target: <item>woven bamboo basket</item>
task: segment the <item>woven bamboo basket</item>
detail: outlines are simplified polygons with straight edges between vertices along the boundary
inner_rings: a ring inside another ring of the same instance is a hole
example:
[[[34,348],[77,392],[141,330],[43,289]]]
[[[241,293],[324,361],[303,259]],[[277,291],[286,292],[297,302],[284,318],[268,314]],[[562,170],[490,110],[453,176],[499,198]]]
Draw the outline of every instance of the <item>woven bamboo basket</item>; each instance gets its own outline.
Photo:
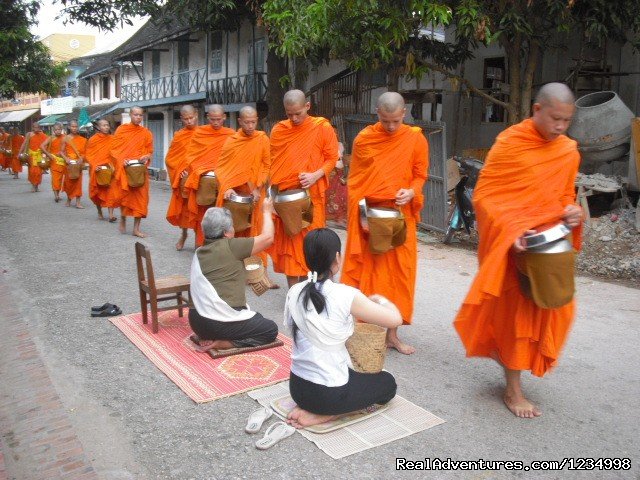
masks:
[[[259,296],[265,293],[270,288],[270,283],[266,275],[266,271],[259,256],[252,256],[245,259],[244,261],[246,273],[246,280],[253,290],[255,294]]]
[[[356,323],[353,335],[346,341],[346,346],[351,358],[354,370],[363,373],[379,373],[383,368],[384,362],[387,349],[386,344],[386,329],[380,326],[364,323]]]

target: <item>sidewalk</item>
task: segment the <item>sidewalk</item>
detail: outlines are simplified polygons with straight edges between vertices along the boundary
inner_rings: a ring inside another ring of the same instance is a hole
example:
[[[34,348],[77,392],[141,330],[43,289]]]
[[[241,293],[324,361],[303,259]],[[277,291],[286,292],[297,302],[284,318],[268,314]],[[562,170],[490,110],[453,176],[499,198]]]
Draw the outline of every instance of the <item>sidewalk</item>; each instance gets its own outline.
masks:
[[[89,480],[98,478],[77,436],[59,396],[52,383],[40,354],[33,341],[27,326],[12,295],[4,273],[0,273],[0,314],[3,324],[0,340],[0,382],[2,389],[0,396],[0,429],[1,439],[0,464],[0,478],[50,479]]]

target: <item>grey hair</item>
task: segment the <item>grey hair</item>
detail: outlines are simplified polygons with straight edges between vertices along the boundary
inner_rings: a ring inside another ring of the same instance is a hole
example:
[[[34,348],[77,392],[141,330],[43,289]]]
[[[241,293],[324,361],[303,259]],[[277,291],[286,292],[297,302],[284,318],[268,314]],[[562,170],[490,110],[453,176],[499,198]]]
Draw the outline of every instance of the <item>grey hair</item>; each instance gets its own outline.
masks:
[[[206,239],[215,239],[222,238],[226,232],[228,232],[232,229],[233,223],[231,212],[227,208],[211,207],[206,211],[201,223],[202,230]]]

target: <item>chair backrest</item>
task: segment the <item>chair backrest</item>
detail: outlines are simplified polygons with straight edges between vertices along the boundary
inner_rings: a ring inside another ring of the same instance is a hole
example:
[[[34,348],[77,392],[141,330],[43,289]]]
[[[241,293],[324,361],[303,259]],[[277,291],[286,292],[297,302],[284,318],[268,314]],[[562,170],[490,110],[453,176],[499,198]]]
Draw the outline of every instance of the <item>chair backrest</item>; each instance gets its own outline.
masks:
[[[138,279],[139,283],[146,280],[149,288],[153,290],[155,287],[155,281],[153,268],[149,249],[145,245],[140,242],[136,242],[135,245],[136,260]]]

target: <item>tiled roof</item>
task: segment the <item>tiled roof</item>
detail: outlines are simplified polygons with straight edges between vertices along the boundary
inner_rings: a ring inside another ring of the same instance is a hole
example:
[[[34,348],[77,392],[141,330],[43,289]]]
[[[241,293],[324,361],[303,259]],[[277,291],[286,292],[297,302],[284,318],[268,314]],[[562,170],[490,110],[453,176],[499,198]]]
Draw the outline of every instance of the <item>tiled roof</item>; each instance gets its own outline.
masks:
[[[85,70],[78,78],[83,79],[95,74],[99,73],[105,70],[109,70],[115,63],[114,56],[117,50],[113,52],[108,52],[100,55],[96,55],[93,62],[90,67]]]
[[[186,22],[173,17],[165,17],[155,24],[153,20],[150,20],[144,25],[126,42],[113,52],[115,59],[124,59],[134,54],[170,39],[186,34],[193,30]]]

